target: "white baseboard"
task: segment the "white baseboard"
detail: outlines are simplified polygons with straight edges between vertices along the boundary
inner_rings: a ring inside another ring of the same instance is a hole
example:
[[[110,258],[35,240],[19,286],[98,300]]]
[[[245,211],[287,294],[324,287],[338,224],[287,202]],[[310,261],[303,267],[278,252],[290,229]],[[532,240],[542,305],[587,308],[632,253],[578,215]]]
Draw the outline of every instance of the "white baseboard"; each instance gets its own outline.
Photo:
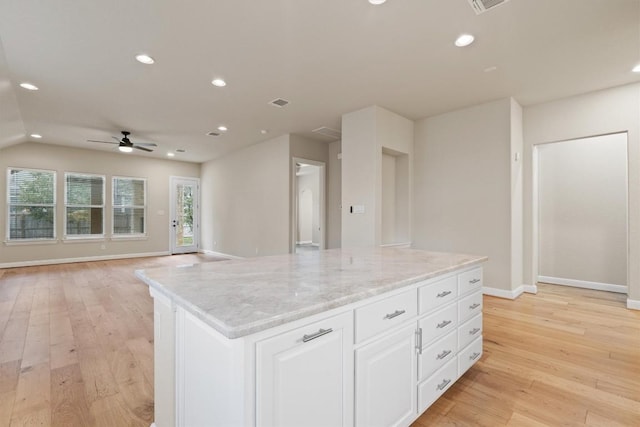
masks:
[[[627,308],[630,309],[636,310],[640,310],[640,300],[633,300],[628,298],[627,301]]]
[[[208,250],[203,250],[205,249],[201,250],[200,251],[200,252],[208,255],[212,255],[231,259],[244,259],[244,257],[237,256],[229,254],[214,251]]]
[[[502,298],[514,300],[520,296],[524,291],[524,286],[520,286],[513,290],[505,290],[497,288],[483,286],[482,289],[483,294],[486,295]]]
[[[312,244],[312,241],[310,240],[306,241],[306,240],[304,241],[296,241],[296,244],[300,245],[311,244]]]
[[[522,286],[525,293],[537,294],[538,290],[537,285],[525,285],[523,284]]]
[[[538,276],[538,282],[548,283],[552,284],[575,287],[589,289],[605,291],[628,294],[628,287],[623,285],[611,284],[598,282],[594,282],[570,279],[560,278],[545,276]]]
[[[47,265],[71,263],[83,262],[100,261],[134,258],[161,256],[166,256],[170,255],[170,251],[162,251],[160,252],[138,253],[119,254],[115,255],[94,256],[71,258],[50,259],[4,263],[0,264],[0,268],[8,268],[25,267]]]

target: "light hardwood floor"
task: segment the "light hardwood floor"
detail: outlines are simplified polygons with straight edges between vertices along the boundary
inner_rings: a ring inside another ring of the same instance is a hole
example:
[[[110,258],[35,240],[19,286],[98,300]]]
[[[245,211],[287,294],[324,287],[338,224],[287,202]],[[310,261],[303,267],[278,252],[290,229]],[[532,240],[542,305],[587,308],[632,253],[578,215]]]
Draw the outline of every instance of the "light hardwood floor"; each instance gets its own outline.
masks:
[[[133,276],[134,269],[217,260],[203,255],[178,256],[8,269],[0,270],[0,426],[44,425],[71,426],[148,426],[153,419],[153,306],[146,286]],[[484,354],[481,360],[415,423],[414,427],[441,426],[640,426],[640,312],[625,309],[625,295],[540,284],[538,295],[525,294],[515,301],[484,297]]]

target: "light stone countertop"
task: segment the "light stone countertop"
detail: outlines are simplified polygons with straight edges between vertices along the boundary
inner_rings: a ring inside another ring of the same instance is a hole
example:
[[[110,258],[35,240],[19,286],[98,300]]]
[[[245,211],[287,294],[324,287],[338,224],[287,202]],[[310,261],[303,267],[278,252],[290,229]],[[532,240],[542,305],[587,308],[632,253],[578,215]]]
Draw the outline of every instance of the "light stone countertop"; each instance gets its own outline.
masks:
[[[482,256],[441,253],[405,248],[364,248],[360,249],[335,249],[291,255],[284,255],[202,263],[177,267],[162,267],[136,271],[136,275],[152,288],[166,296],[178,306],[182,307],[230,339],[237,338],[368,298],[455,270],[480,264],[489,258]]]

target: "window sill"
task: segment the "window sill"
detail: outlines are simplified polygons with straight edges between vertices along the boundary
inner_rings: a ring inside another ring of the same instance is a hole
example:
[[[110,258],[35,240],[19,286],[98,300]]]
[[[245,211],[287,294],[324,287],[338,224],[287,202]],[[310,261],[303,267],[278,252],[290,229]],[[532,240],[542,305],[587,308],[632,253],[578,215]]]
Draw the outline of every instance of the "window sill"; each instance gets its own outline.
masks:
[[[148,236],[145,234],[140,234],[136,235],[116,235],[118,236],[112,235],[110,238],[111,241],[143,241],[148,239]]]
[[[5,240],[4,243],[7,246],[19,246],[38,245],[42,245],[57,244],[59,239],[25,239],[23,240]]]
[[[104,235],[99,235],[101,236],[88,236],[68,237],[68,236],[62,239],[62,242],[66,244],[69,243],[80,243],[103,242],[106,240]]]

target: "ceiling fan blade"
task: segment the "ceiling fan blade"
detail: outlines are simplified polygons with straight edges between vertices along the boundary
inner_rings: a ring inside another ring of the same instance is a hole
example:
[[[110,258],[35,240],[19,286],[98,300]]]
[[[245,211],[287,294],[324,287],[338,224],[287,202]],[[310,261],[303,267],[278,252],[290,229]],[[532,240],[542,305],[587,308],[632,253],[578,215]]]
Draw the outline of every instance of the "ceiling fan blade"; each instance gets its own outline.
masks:
[[[153,143],[134,143],[139,146],[144,146],[157,147],[157,144]]]
[[[112,137],[113,139],[117,141],[118,141],[119,144],[121,141],[122,140],[117,137],[113,136]]]
[[[86,140],[89,142],[103,143],[112,144],[119,144],[119,141],[118,143],[109,141],[90,140]]]
[[[133,148],[137,148],[136,149],[148,152],[152,152],[153,150],[143,147],[142,147],[138,145],[133,145]]]

